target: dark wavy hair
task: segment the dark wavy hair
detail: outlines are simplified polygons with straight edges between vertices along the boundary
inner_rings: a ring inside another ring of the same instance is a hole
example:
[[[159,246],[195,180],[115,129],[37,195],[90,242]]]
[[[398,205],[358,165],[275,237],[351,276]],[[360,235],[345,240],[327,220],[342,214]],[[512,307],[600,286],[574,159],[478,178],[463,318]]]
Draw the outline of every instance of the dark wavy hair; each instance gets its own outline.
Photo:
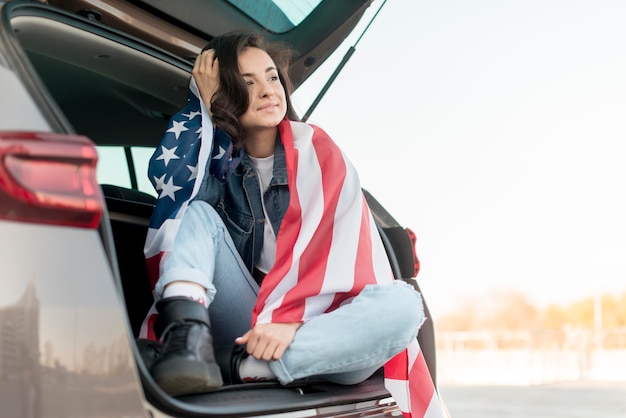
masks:
[[[290,121],[299,119],[293,107],[290,97],[292,87],[288,72],[289,63],[293,55],[291,50],[283,44],[271,42],[263,35],[257,32],[237,31],[215,37],[203,50],[211,49],[215,50],[215,56],[219,63],[219,86],[211,101],[211,111],[215,125],[230,135],[236,149],[242,145],[245,131],[239,122],[239,117],[247,111],[250,101],[247,85],[241,75],[238,62],[239,55],[246,47],[254,47],[265,51],[272,59],[276,65],[279,79],[286,93],[286,116]]]

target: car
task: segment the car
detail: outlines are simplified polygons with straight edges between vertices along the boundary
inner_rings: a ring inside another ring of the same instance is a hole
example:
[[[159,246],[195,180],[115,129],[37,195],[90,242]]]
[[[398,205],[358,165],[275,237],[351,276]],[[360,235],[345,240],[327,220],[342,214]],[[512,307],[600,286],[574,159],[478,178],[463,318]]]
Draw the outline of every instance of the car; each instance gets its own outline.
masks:
[[[153,301],[143,250],[148,224],[157,197],[146,176],[147,164],[170,118],[185,102],[190,74],[196,54],[216,35],[242,28],[264,31],[270,39],[291,45],[296,54],[289,70],[296,89],[340,46],[372,5],[372,0],[244,1],[86,0],[0,1],[0,230],[2,278],[0,296],[0,400],[4,416],[19,417],[96,416],[213,417],[258,416],[304,417],[311,416],[399,416],[399,407],[385,388],[381,371],[359,385],[341,386],[322,382],[287,386],[264,382],[226,386],[215,392],[173,398],[164,393],[152,379],[136,344],[141,324]],[[371,194],[363,190],[384,242],[395,277],[420,289],[415,277],[420,264],[415,253],[415,234],[398,223]],[[425,303],[427,319],[418,337],[432,379],[436,382],[434,327]]]

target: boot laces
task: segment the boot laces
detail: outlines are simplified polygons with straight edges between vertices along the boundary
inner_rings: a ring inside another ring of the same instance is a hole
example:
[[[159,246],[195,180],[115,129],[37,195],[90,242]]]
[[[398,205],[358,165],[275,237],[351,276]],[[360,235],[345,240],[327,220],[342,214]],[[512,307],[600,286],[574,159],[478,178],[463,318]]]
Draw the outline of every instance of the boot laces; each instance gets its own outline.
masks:
[[[180,321],[168,325],[168,327],[164,330],[162,339],[165,340],[165,350],[169,352],[182,350],[186,350],[188,346],[188,337],[191,328],[194,324],[190,322]]]

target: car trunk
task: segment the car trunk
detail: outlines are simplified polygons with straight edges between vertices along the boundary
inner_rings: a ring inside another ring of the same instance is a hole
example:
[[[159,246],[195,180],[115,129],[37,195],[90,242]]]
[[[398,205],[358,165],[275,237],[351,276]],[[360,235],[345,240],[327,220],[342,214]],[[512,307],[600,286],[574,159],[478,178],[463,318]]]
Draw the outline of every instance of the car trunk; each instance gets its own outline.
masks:
[[[139,40],[104,24],[89,20],[89,13],[81,12],[86,18],[41,4],[15,1],[8,4],[4,10],[9,18],[18,48],[13,51],[14,65],[24,79],[39,98],[42,108],[58,130],[86,135],[99,145],[156,146],[170,116],[176,112],[186,100],[191,62],[185,57]],[[398,410],[384,387],[382,373],[378,373],[359,385],[345,386],[323,383],[285,387],[272,383],[259,383],[229,386],[211,393],[174,398],[165,395],[155,383],[141,360],[136,346],[137,366],[146,396],[151,405],[172,416],[245,416],[298,410],[297,416],[346,416],[387,414]],[[112,267],[116,272],[128,311],[130,333],[137,337],[138,328],[152,301],[143,255],[143,245],[154,198],[137,191],[102,185],[108,208],[101,229],[104,247],[109,249]],[[302,52],[300,65],[305,68],[304,63],[313,52]],[[300,82],[308,76],[309,69],[298,72]]]

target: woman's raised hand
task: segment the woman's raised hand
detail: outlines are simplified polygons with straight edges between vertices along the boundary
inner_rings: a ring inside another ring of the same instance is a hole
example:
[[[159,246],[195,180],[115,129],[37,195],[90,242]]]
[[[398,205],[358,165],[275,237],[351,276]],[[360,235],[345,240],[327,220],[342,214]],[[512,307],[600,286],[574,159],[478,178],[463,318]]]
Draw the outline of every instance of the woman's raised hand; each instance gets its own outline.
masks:
[[[200,93],[202,99],[210,114],[212,114],[211,107],[213,96],[217,90],[219,85],[219,65],[213,49],[209,49],[204,51],[196,57],[195,63],[192,72],[193,77]]]

